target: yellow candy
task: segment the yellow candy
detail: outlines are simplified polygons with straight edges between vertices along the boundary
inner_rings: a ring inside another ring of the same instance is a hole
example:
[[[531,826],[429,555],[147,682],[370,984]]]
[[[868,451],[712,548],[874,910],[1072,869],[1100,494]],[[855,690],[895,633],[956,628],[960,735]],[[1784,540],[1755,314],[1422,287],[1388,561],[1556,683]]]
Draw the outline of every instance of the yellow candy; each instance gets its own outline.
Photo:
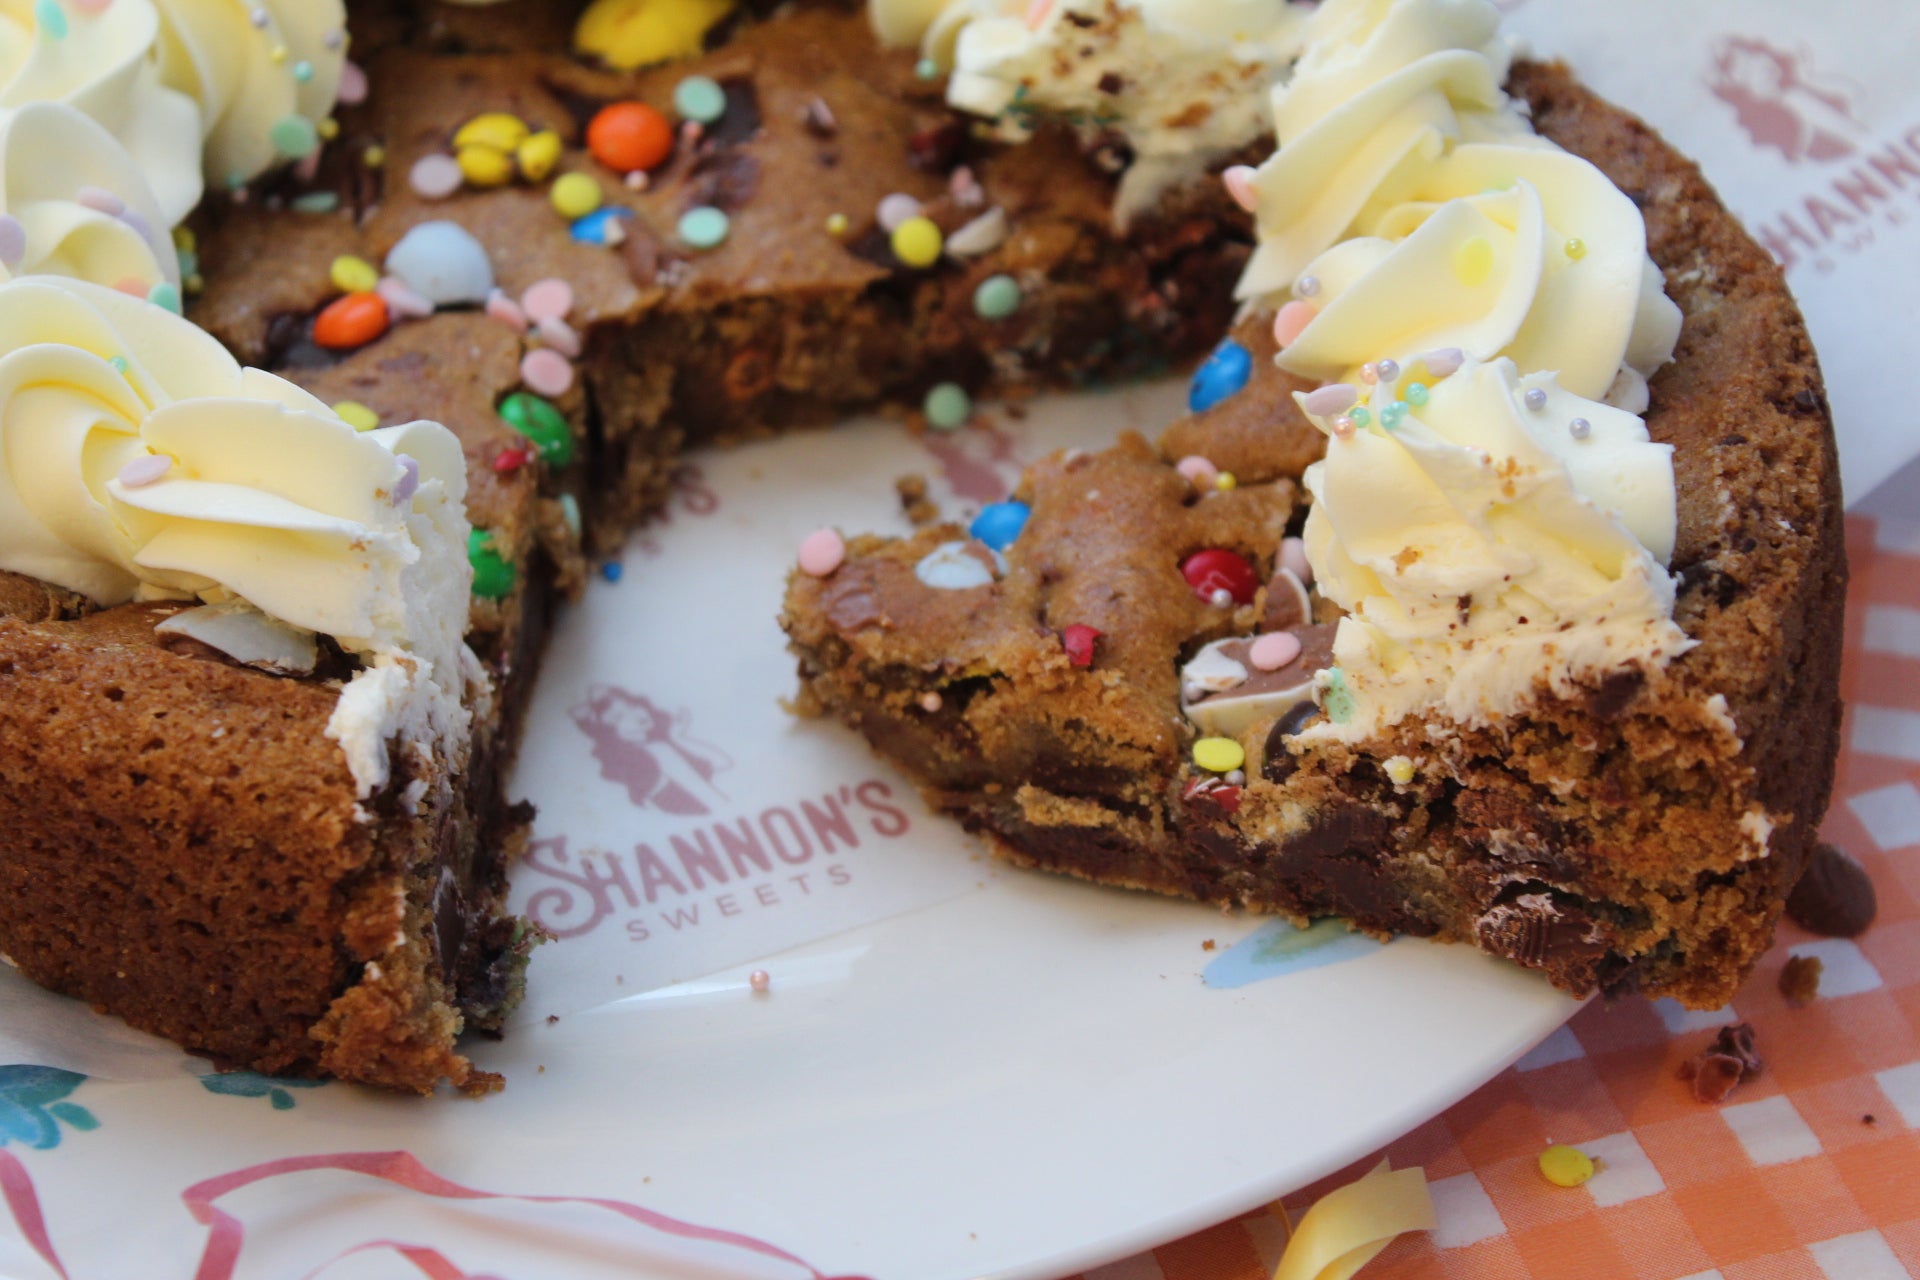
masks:
[[[514,153],[521,175],[530,182],[543,182],[553,171],[562,155],[562,142],[558,134],[550,130],[544,130],[530,135],[520,143]]]
[[[342,401],[333,405],[333,409],[337,416],[361,433],[379,428],[379,419],[376,413],[366,405],[355,401]]]
[[[575,50],[623,71],[701,53],[707,31],[734,9],[736,0],[594,0],[579,20],[574,36]]]
[[[509,153],[487,145],[471,144],[458,148],[456,158],[463,177],[467,183],[475,187],[490,188],[502,186],[511,181],[515,173],[514,161]]]
[[[602,206],[603,195],[599,184],[590,176],[580,173],[568,173],[556,180],[551,188],[550,197],[553,206],[558,213],[569,220],[576,220],[594,212]]]
[[[378,270],[370,263],[363,259],[352,255],[342,255],[334,259],[330,267],[329,277],[332,284],[343,293],[365,293],[374,291],[380,278]]]
[[[1590,1157],[1577,1149],[1563,1145],[1552,1145],[1541,1152],[1537,1162],[1544,1177],[1556,1185],[1564,1187],[1576,1187],[1590,1180],[1596,1174],[1596,1166]]]
[[[1221,472],[1216,476],[1215,483],[1216,488],[1221,491],[1230,491],[1237,487],[1237,478],[1230,472]]]
[[[485,145],[502,152],[512,153],[531,131],[528,125],[517,117],[504,112],[492,112],[477,116],[466,122],[455,134],[453,144],[456,149],[470,145]]]
[[[828,216],[825,222],[825,228],[828,233],[837,238],[846,235],[849,229],[849,220],[845,214],[836,212]]]
[[[944,243],[944,238],[937,225],[925,216],[915,216],[900,223],[892,232],[891,245],[895,257],[908,267],[929,267],[939,259]]]
[[[1404,786],[1411,782],[1415,775],[1415,766],[1411,759],[1403,755],[1397,755],[1386,760],[1384,768],[1389,778],[1395,785]]]
[[[1192,754],[1195,764],[1201,768],[1216,773],[1226,773],[1240,768],[1245,762],[1245,752],[1237,740],[1221,737],[1206,737],[1198,740],[1194,745]]]
[[[387,157],[386,149],[382,146],[375,144],[367,146],[362,154],[362,161],[369,169],[378,169],[384,167]]]
[[[338,137],[340,130],[339,122],[330,116],[320,120],[315,127],[317,135],[324,140],[331,141]]]
[[[197,251],[197,236],[193,231],[184,226],[178,226],[172,229],[172,241],[177,251],[188,253],[193,253]]]

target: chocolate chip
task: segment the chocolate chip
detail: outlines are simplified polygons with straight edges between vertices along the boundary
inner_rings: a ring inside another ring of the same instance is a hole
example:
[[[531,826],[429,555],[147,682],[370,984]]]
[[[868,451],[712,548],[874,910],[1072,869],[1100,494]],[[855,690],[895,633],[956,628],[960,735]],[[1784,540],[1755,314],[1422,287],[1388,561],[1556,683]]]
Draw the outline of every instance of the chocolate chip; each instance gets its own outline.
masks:
[[[1818,843],[1804,873],[1789,895],[1786,910],[1789,917],[1806,929],[1821,936],[1851,938],[1863,933],[1874,920],[1878,902],[1872,881],[1861,864],[1831,843]]]
[[[1754,1049],[1754,1034],[1750,1024],[1741,1023],[1721,1028],[1712,1043],[1701,1053],[1681,1064],[1679,1071],[1680,1078],[1691,1082],[1695,1099],[1707,1103],[1719,1103],[1739,1084],[1759,1074],[1763,1066]]]
[[[1120,93],[1125,86],[1125,80],[1116,72],[1109,71],[1102,74],[1097,83],[1097,87],[1101,93],[1112,95]]]
[[[1689,1064],[1693,1067],[1691,1078],[1695,1099],[1705,1103],[1719,1103],[1740,1083],[1741,1069],[1738,1060],[1726,1055],[1706,1054]]]
[[[1284,739],[1301,731],[1319,712],[1318,706],[1311,701],[1301,701],[1281,716],[1271,728],[1266,740],[1263,754],[1262,775],[1266,780],[1277,784],[1286,781],[1295,771],[1296,763]]]

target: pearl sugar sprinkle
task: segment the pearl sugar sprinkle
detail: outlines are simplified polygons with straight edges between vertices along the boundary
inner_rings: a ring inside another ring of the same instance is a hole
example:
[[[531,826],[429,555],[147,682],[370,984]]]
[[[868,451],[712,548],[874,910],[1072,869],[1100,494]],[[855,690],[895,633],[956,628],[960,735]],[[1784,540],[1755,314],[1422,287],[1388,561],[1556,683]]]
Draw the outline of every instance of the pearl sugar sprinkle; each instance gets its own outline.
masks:
[[[1582,440],[1587,439],[1591,431],[1591,424],[1585,417],[1575,417],[1569,424],[1569,433],[1574,440]]]
[[[1545,408],[1548,398],[1546,392],[1539,388],[1533,388],[1526,391],[1523,398],[1527,409],[1537,412]]]
[[[751,990],[757,994],[764,994],[769,991],[771,983],[770,975],[766,970],[756,969],[749,974],[748,982]]]

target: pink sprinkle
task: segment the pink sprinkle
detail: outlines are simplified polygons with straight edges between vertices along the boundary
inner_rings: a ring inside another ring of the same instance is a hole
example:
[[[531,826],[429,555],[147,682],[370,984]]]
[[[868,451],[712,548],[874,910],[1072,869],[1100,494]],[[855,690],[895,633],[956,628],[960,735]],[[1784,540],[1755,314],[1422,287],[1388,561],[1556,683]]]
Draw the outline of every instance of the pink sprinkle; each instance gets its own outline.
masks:
[[[836,571],[845,560],[846,550],[844,540],[838,532],[831,528],[822,528],[808,535],[801,543],[798,554],[798,565],[803,572],[815,577],[826,577]]]
[[[1215,488],[1218,476],[1218,469],[1207,458],[1197,455],[1189,455],[1176,462],[1176,470],[1187,479],[1197,488],[1203,491]]]
[[[1332,383],[1317,389],[1304,397],[1303,406],[1308,413],[1320,417],[1344,413],[1358,401],[1358,390],[1349,383]]]
[[[942,709],[943,703],[942,695],[937,691],[929,691],[921,695],[919,702],[920,707],[925,711],[931,713],[936,713]]]
[[[145,454],[125,464],[118,474],[119,483],[128,488],[140,488],[153,484],[166,475],[173,465],[173,460],[167,456],[155,454]]]
[[[582,351],[582,342],[577,332],[564,320],[557,317],[548,317],[538,321],[536,331],[546,345],[570,359],[577,359]]]
[[[1245,211],[1254,213],[1257,203],[1257,193],[1254,186],[1255,171],[1251,166],[1237,165],[1225,170],[1222,176],[1223,182],[1231,198]]]
[[[1282,540],[1280,551],[1280,563],[1282,567],[1292,572],[1303,585],[1311,585],[1314,580],[1314,573],[1306,553],[1303,540],[1298,537],[1288,537]]]
[[[1291,632],[1281,631],[1261,635],[1254,640],[1248,650],[1249,661],[1260,671],[1276,671],[1299,658],[1302,649],[1301,641]]]
[[[1437,379],[1449,376],[1460,368],[1464,360],[1464,352],[1458,346],[1429,352],[1424,358],[1430,375]]]
[[[81,186],[75,194],[76,202],[87,208],[116,218],[125,212],[127,207],[122,199],[113,193],[97,186]]]
[[[635,192],[643,192],[649,189],[650,183],[650,177],[645,170],[634,170],[627,173],[623,180],[626,187]]]
[[[752,991],[758,994],[765,994],[770,988],[770,974],[764,970],[753,970],[749,976],[749,985]]]
[[[484,308],[486,315],[503,323],[523,334],[529,326],[529,319],[522,307],[499,288],[495,288],[489,295]]]
[[[343,64],[340,75],[337,100],[340,104],[350,106],[358,105],[366,100],[369,92],[369,82],[366,72],[355,62],[348,60]]]
[[[433,315],[435,308],[431,301],[395,277],[384,277],[376,284],[376,293],[387,303],[390,314],[396,318],[405,319],[424,318]]]
[[[876,221],[882,230],[890,232],[908,220],[920,215],[923,209],[922,202],[907,193],[895,192],[884,196],[878,203],[876,209]]]
[[[459,190],[464,180],[458,162],[452,157],[444,154],[434,153],[423,156],[413,164],[409,172],[409,184],[412,190],[423,199],[440,200],[449,197]]]
[[[1025,17],[1026,25],[1031,29],[1037,29],[1046,19],[1052,8],[1053,0],[1030,0]]]
[[[1292,344],[1317,316],[1317,310],[1311,303],[1297,299],[1288,302],[1281,307],[1275,317],[1273,333],[1276,342],[1281,348]]]
[[[575,376],[573,367],[566,357],[551,348],[541,348],[528,352],[522,359],[520,369],[522,380],[528,388],[543,396],[551,398],[562,396],[573,386]]]
[[[116,281],[112,287],[116,290],[144,300],[148,295],[151,286],[137,278],[127,277]]]
[[[527,317],[536,324],[547,319],[564,319],[574,306],[574,294],[569,282],[556,278],[545,278],[534,283],[522,293],[519,302]]]

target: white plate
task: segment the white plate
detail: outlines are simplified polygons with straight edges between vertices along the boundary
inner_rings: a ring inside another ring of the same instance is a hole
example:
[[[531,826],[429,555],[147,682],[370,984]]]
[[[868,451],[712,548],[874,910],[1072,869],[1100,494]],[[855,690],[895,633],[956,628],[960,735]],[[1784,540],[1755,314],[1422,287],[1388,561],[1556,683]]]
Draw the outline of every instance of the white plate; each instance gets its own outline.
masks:
[[[1005,869],[923,807],[850,733],[779,712],[793,673],[771,614],[793,547],[821,512],[839,512],[847,528],[902,528],[890,480],[905,470],[932,471],[935,495],[959,509],[1008,481],[1038,443],[1091,443],[1171,418],[1183,387],[1167,385],[1062,399],[1007,430],[918,443],[897,424],[871,423],[703,458],[669,521],[629,547],[618,585],[599,582],[563,621],[537,698],[518,784],[542,806],[535,863],[516,877],[516,900],[574,936],[543,951],[519,1026],[476,1056],[510,1083],[482,1102],[389,1098],[342,1086],[280,1090],[260,1080],[50,1081],[0,1071],[0,1123],[37,1186],[52,1244],[74,1276],[189,1276],[209,1237],[180,1199],[189,1184],[264,1161],[319,1152],[406,1151],[442,1177],[489,1192],[606,1198],[772,1243],[829,1274],[934,1280],[1055,1276],[1130,1254],[1256,1206],[1364,1155],[1473,1090],[1564,1021],[1577,1006],[1532,977],[1463,948],[1405,941],[1384,947],[1331,930],[1305,938],[1242,916]],[[248,1228],[235,1277],[304,1275],[358,1243],[385,1239],[434,1246],[470,1272],[564,1280],[617,1275],[806,1274],[732,1245],[681,1246],[653,1226],[599,1207],[433,1198],[358,1173],[287,1172],[222,1201]],[[327,1277],[419,1275],[390,1249],[371,1249],[327,1269]],[[19,1239],[0,1245],[0,1275],[53,1275]],[[719,828],[759,848],[729,862]],[[748,989],[753,968],[772,974],[768,994]],[[100,1204],[115,1206],[111,1232],[96,1230]]]

